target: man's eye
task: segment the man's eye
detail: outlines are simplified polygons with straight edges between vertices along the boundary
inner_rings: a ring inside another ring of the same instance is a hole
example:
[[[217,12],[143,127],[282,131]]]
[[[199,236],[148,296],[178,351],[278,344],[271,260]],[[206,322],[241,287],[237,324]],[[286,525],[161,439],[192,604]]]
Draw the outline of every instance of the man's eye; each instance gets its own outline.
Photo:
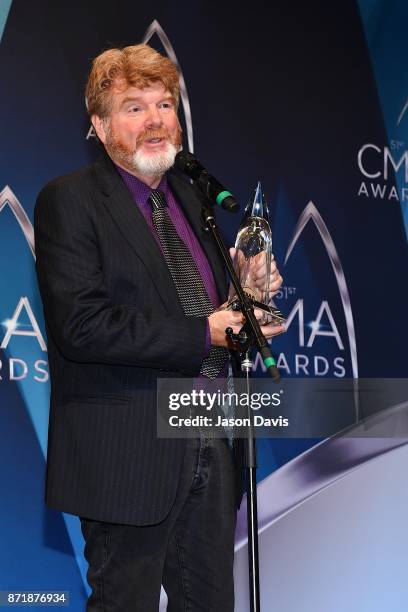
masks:
[[[132,113],[136,113],[141,111],[141,108],[137,106],[133,106],[129,108],[129,112]]]
[[[173,106],[172,102],[162,102],[159,106],[161,107],[159,108],[169,109],[173,108]]]

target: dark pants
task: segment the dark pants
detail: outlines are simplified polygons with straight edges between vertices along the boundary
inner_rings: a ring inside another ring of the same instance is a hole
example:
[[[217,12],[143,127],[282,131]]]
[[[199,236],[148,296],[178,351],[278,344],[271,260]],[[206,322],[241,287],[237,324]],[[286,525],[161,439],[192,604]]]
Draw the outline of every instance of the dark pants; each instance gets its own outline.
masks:
[[[87,577],[92,590],[87,606],[87,612],[158,612],[161,583],[168,594],[168,612],[232,612],[234,608],[233,573],[234,535],[236,519],[234,480],[234,469],[231,452],[226,440],[201,438],[188,440],[176,501],[168,517],[157,525],[143,527],[106,523],[91,520],[81,519],[82,532],[86,541],[85,556],[89,564]]]

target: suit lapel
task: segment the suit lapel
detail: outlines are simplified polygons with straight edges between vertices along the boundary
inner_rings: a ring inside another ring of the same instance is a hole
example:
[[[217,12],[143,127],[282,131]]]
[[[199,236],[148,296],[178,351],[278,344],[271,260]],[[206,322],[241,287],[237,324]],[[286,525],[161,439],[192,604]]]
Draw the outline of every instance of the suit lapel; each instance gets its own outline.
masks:
[[[143,216],[129,191],[109,157],[105,155],[94,166],[96,177],[103,194],[103,203],[119,228],[125,238],[147,268],[158,291],[165,303],[174,303],[179,305],[181,312],[182,308],[174,284],[160,249]]]
[[[125,238],[147,268],[158,291],[165,303],[177,303],[182,312],[182,307],[173,281],[160,249],[143,216],[109,156],[105,154],[94,166],[95,175],[103,195],[103,203],[114,220]],[[224,268],[211,235],[203,232],[201,218],[201,203],[199,198],[192,187],[173,173],[168,173],[169,183],[194,231],[207,257],[214,275],[214,280],[221,300],[226,299],[227,286]]]
[[[169,183],[181,206],[207,257],[211,267],[219,296],[222,301],[225,301],[227,289],[226,277],[223,263],[219,255],[212,235],[204,231],[201,216],[201,202],[193,187],[171,171],[167,174]]]

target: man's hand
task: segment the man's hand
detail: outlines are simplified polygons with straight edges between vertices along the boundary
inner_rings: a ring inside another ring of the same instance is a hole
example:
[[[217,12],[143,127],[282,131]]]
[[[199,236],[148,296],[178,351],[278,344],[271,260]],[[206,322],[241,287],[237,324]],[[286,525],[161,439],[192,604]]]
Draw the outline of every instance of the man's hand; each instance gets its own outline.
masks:
[[[226,328],[231,327],[236,335],[239,332],[245,321],[242,313],[231,310],[226,310],[227,302],[208,317],[210,329],[211,339],[211,345],[222,346],[231,349],[238,348],[230,341],[225,332]],[[261,330],[264,336],[269,339],[285,331],[285,327],[281,325],[268,324],[261,326]],[[255,309],[254,312],[257,319],[260,320],[264,314],[260,309]]]
[[[226,309],[227,303],[225,303],[218,309],[208,317],[211,337],[211,345],[221,346],[233,349],[234,347],[229,338],[227,337],[225,332],[226,328],[231,327],[234,333],[238,334],[244,323],[244,318],[241,312]]]
[[[230,326],[235,334],[239,333],[245,321],[242,313],[226,309],[227,302],[222,305],[212,314],[208,318],[210,328],[211,340],[211,345],[221,346],[233,349],[237,347],[227,338],[225,331]],[[252,280],[251,284],[263,292],[267,279],[266,258],[264,251],[258,255],[251,259],[249,273]],[[278,291],[283,281],[276,264],[274,258],[271,263],[271,272],[269,288],[269,301]],[[261,326],[261,330],[264,336],[268,339],[286,331],[284,325],[267,324]],[[262,319],[265,313],[259,309],[255,309],[255,315],[258,320]],[[236,248],[230,248],[230,253],[232,260],[236,254]],[[243,253],[238,251],[238,258],[244,259]]]
[[[267,276],[266,255],[263,251],[249,260],[249,267],[245,265],[246,261],[242,251],[238,251],[238,270],[245,269],[245,278],[240,278],[241,282],[245,285],[258,289],[260,296],[265,291],[267,282]],[[282,284],[283,280],[277,267],[275,259],[272,257],[270,272],[270,278],[268,296],[268,302],[276,295]],[[237,253],[235,248],[230,248],[230,254],[233,260]]]
[[[255,268],[254,273],[255,286],[259,289],[260,292],[264,291],[267,280],[266,257],[265,253],[263,251],[253,258]],[[270,266],[269,298],[270,300],[278,291],[283,281],[283,279],[278,270],[276,262],[273,255]]]

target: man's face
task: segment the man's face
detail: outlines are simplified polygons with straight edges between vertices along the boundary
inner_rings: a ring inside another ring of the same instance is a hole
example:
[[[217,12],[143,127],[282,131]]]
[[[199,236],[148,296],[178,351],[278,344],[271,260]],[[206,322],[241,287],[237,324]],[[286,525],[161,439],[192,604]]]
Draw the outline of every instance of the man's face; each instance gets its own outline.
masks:
[[[92,118],[98,136],[104,145],[108,153],[115,163],[139,177],[160,175],[173,165],[175,155],[179,151],[181,143],[181,131],[175,108],[174,100],[171,95],[160,82],[155,82],[143,89],[129,86],[126,90],[114,89],[112,93],[112,108],[109,117],[103,120],[96,116]]]

